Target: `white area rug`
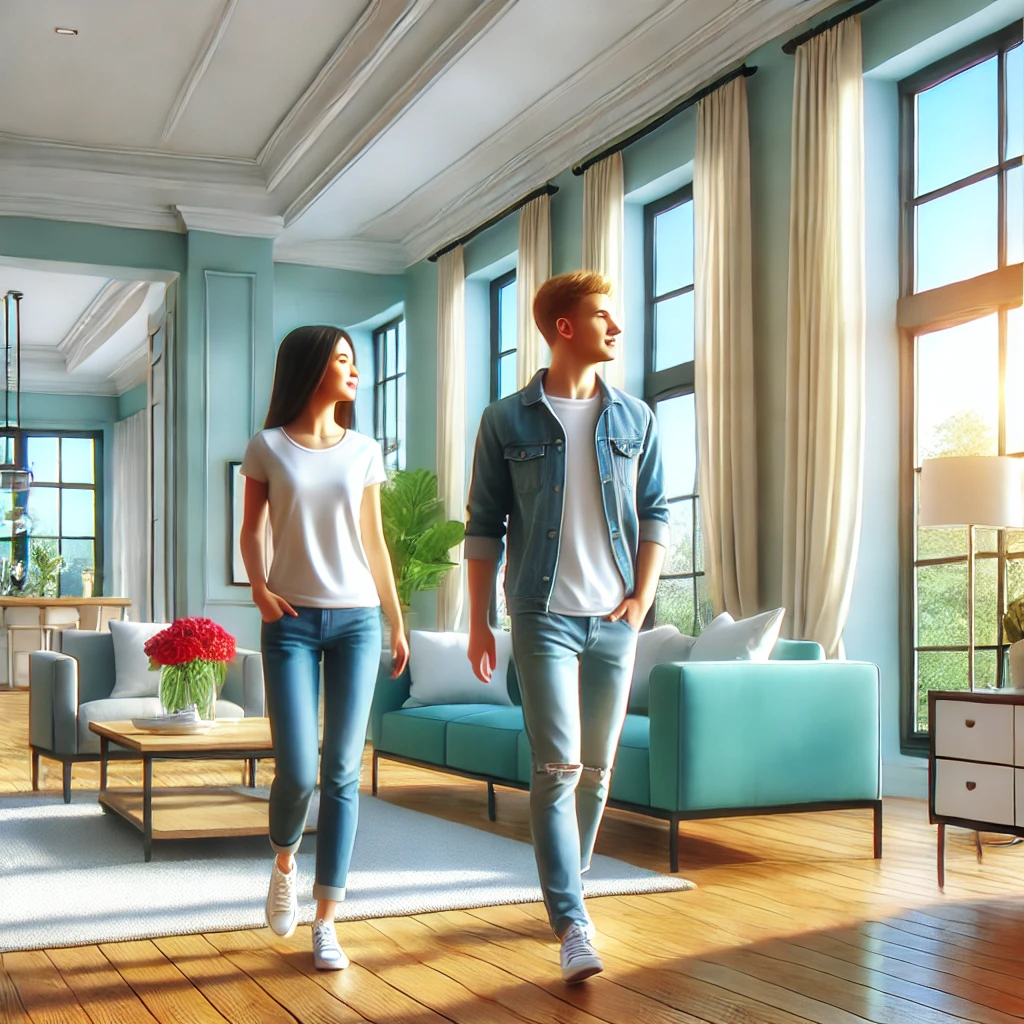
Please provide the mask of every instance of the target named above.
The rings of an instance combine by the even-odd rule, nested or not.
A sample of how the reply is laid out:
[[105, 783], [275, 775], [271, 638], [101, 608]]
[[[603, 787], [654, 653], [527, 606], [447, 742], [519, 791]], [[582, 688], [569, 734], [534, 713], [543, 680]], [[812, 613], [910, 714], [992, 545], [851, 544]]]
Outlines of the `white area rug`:
[[[117, 816], [102, 813], [94, 792], [80, 791], [67, 806], [58, 794], [0, 797], [0, 952], [264, 926], [264, 906], [273, 854], [265, 837], [155, 842], [152, 862], [143, 863], [141, 834]], [[346, 899], [339, 908], [339, 920], [391, 916], [541, 900], [532, 846], [362, 795], [359, 826]], [[686, 880], [641, 869], [612, 858], [597, 856], [584, 880], [587, 896], [682, 890], [694, 887]], [[306, 836], [298, 855], [301, 921], [312, 921], [315, 835]]]

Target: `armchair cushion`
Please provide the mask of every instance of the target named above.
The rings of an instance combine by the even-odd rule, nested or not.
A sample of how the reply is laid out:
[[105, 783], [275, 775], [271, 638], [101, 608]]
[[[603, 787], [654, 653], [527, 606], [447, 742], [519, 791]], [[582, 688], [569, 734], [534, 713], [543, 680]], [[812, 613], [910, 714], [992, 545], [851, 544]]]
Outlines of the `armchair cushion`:
[[143, 649], [144, 643], [157, 633], [167, 627], [168, 623], [143, 623], [112, 620], [109, 624], [114, 650], [115, 675], [114, 684], [110, 696], [116, 698], [157, 697], [159, 693], [160, 672], [150, 670], [149, 659]]
[[242, 708], [246, 717], [265, 717], [265, 697], [262, 655], [257, 651], [238, 648], [234, 660], [228, 663], [226, 676], [217, 705], [219, 716], [221, 703], [229, 702]]
[[786, 609], [779, 608], [745, 619], [735, 620], [726, 612], [716, 616], [696, 639], [690, 652], [689, 661], [734, 661], [738, 660], [760, 662], [768, 661], [779, 635]]

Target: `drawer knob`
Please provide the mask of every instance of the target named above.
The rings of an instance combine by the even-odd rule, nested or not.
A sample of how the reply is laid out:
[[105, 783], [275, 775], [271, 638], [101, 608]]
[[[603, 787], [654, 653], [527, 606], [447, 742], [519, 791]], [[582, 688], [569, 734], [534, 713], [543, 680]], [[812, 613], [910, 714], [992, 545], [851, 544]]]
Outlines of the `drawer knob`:
[[972, 728], [976, 725], [975, 720], [970, 719], [966, 719], [965, 724], [967, 728]]
[[976, 783], [972, 781], [966, 781], [966, 787], [968, 791], [973, 791], [976, 787]]

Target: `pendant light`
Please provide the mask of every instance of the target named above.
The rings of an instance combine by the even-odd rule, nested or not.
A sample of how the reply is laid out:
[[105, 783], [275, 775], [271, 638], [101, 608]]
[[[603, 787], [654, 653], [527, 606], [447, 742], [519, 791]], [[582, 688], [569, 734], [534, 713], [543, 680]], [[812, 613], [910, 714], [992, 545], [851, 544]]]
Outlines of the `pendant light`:
[[[21, 359], [21, 327], [20, 304], [24, 293], [11, 289], [4, 296], [4, 367], [5, 380], [4, 401], [4, 445], [3, 460], [0, 464], [0, 490], [15, 492], [26, 492], [32, 484], [32, 472], [17, 463], [17, 454], [20, 448], [20, 385]], [[15, 372], [15, 395], [13, 424], [11, 414], [11, 381], [12, 359]], [[10, 312], [12, 303], [14, 307], [15, 329], [15, 344], [12, 354], [11, 337], [11, 317]]]

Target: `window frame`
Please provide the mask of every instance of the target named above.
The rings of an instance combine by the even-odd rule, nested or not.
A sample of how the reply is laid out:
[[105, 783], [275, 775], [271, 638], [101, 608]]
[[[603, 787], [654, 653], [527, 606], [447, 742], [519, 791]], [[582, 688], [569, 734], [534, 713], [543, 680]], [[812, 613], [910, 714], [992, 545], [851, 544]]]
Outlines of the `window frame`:
[[[387, 446], [387, 418], [386, 385], [394, 381], [397, 396], [400, 378], [407, 378], [407, 350], [405, 371], [397, 369], [401, 365], [400, 350], [396, 348], [395, 374], [386, 375], [386, 336], [391, 330], [396, 330], [396, 346], [403, 344], [402, 332], [398, 330], [406, 321], [403, 313], [374, 329], [372, 333], [372, 342], [374, 366], [373, 405], [373, 430], [375, 438], [381, 446], [382, 456], [386, 465], [391, 450]], [[405, 469], [406, 423], [399, 420], [396, 414], [396, 442], [393, 450], [396, 455], [396, 469]], [[378, 423], [382, 426], [384, 437], [378, 435]]]
[[[917, 295], [938, 293], [964, 287], [961, 280], [921, 292], [916, 291], [916, 209], [923, 204], [997, 175], [998, 183], [997, 216], [997, 270], [1007, 266], [1007, 173], [1024, 164], [1024, 156], [1006, 157], [1007, 99], [1005, 67], [1006, 53], [1022, 42], [1022, 26], [1018, 20], [915, 73], [899, 83], [900, 125], [899, 131], [900, 253], [899, 277], [901, 301]], [[917, 158], [915, 96], [998, 55], [997, 79], [998, 128], [996, 164], [915, 197]], [[899, 689], [900, 750], [903, 755], [928, 756], [931, 733], [917, 731], [917, 656], [920, 651], [966, 651], [966, 646], [921, 648], [917, 643], [917, 573], [919, 566], [935, 564], [967, 564], [968, 555], [918, 559], [917, 554], [917, 390], [918, 338], [931, 332], [926, 325], [899, 331], [900, 410], [899, 525], [900, 574], [899, 585], [900, 682]], [[1005, 580], [1007, 561], [1024, 558], [1024, 552], [1012, 556], [1007, 552], [1005, 531], [999, 530], [996, 552], [975, 552], [975, 564], [991, 559], [997, 559], [997, 644], [974, 644], [975, 651], [996, 651], [996, 686], [1003, 686], [1005, 639], [1002, 618], [1006, 601]], [[1005, 382], [1008, 330], [1008, 306], [997, 306], [976, 313], [970, 320], [997, 314], [999, 411], [997, 430], [997, 454], [1005, 454]]]
[[[14, 437], [16, 464], [27, 466], [27, 441], [31, 438], [57, 438], [60, 451], [60, 442], [66, 438], [89, 439], [93, 441], [93, 484], [57, 481], [33, 482], [31, 487], [58, 490], [88, 490], [94, 493], [94, 534], [89, 536], [65, 535], [61, 534], [61, 524], [58, 519], [56, 535], [38, 535], [33, 532], [18, 542], [25, 547], [21, 553], [16, 552], [13, 536], [11, 542], [12, 562], [21, 559], [28, 570], [30, 566], [29, 545], [36, 540], [56, 540], [60, 554], [63, 540], [92, 540], [94, 549], [93, 580], [94, 594], [103, 595], [104, 577], [103, 569], [105, 552], [104, 537], [105, 520], [103, 431], [31, 428], [0, 428], [0, 437]], [[60, 583], [58, 579], [58, 596], [61, 596]]]
[[502, 290], [510, 284], [517, 281], [517, 268], [513, 268], [507, 272], [492, 280], [489, 287], [490, 303], [490, 402], [499, 401], [500, 367], [501, 360], [514, 353], [518, 356], [518, 337], [514, 346], [505, 350], [501, 350], [501, 326], [500, 303]]
[[[657, 416], [657, 402], [695, 394], [695, 363], [693, 359], [655, 372], [655, 309], [658, 301], [695, 291], [695, 283], [657, 296], [655, 290], [655, 248], [656, 244], [655, 223], [657, 216], [686, 202], [693, 200], [693, 185], [689, 183], [671, 193], [644, 205], [644, 400]], [[697, 578], [706, 576], [706, 565], [698, 571], [697, 543], [700, 500], [699, 491], [689, 495], [674, 495], [671, 502], [691, 501], [694, 513], [691, 535], [692, 569], [687, 573], [661, 574], [658, 580], [694, 580], [694, 608], [697, 615]], [[654, 625], [657, 612], [657, 597], [643, 625], [647, 629]]]

